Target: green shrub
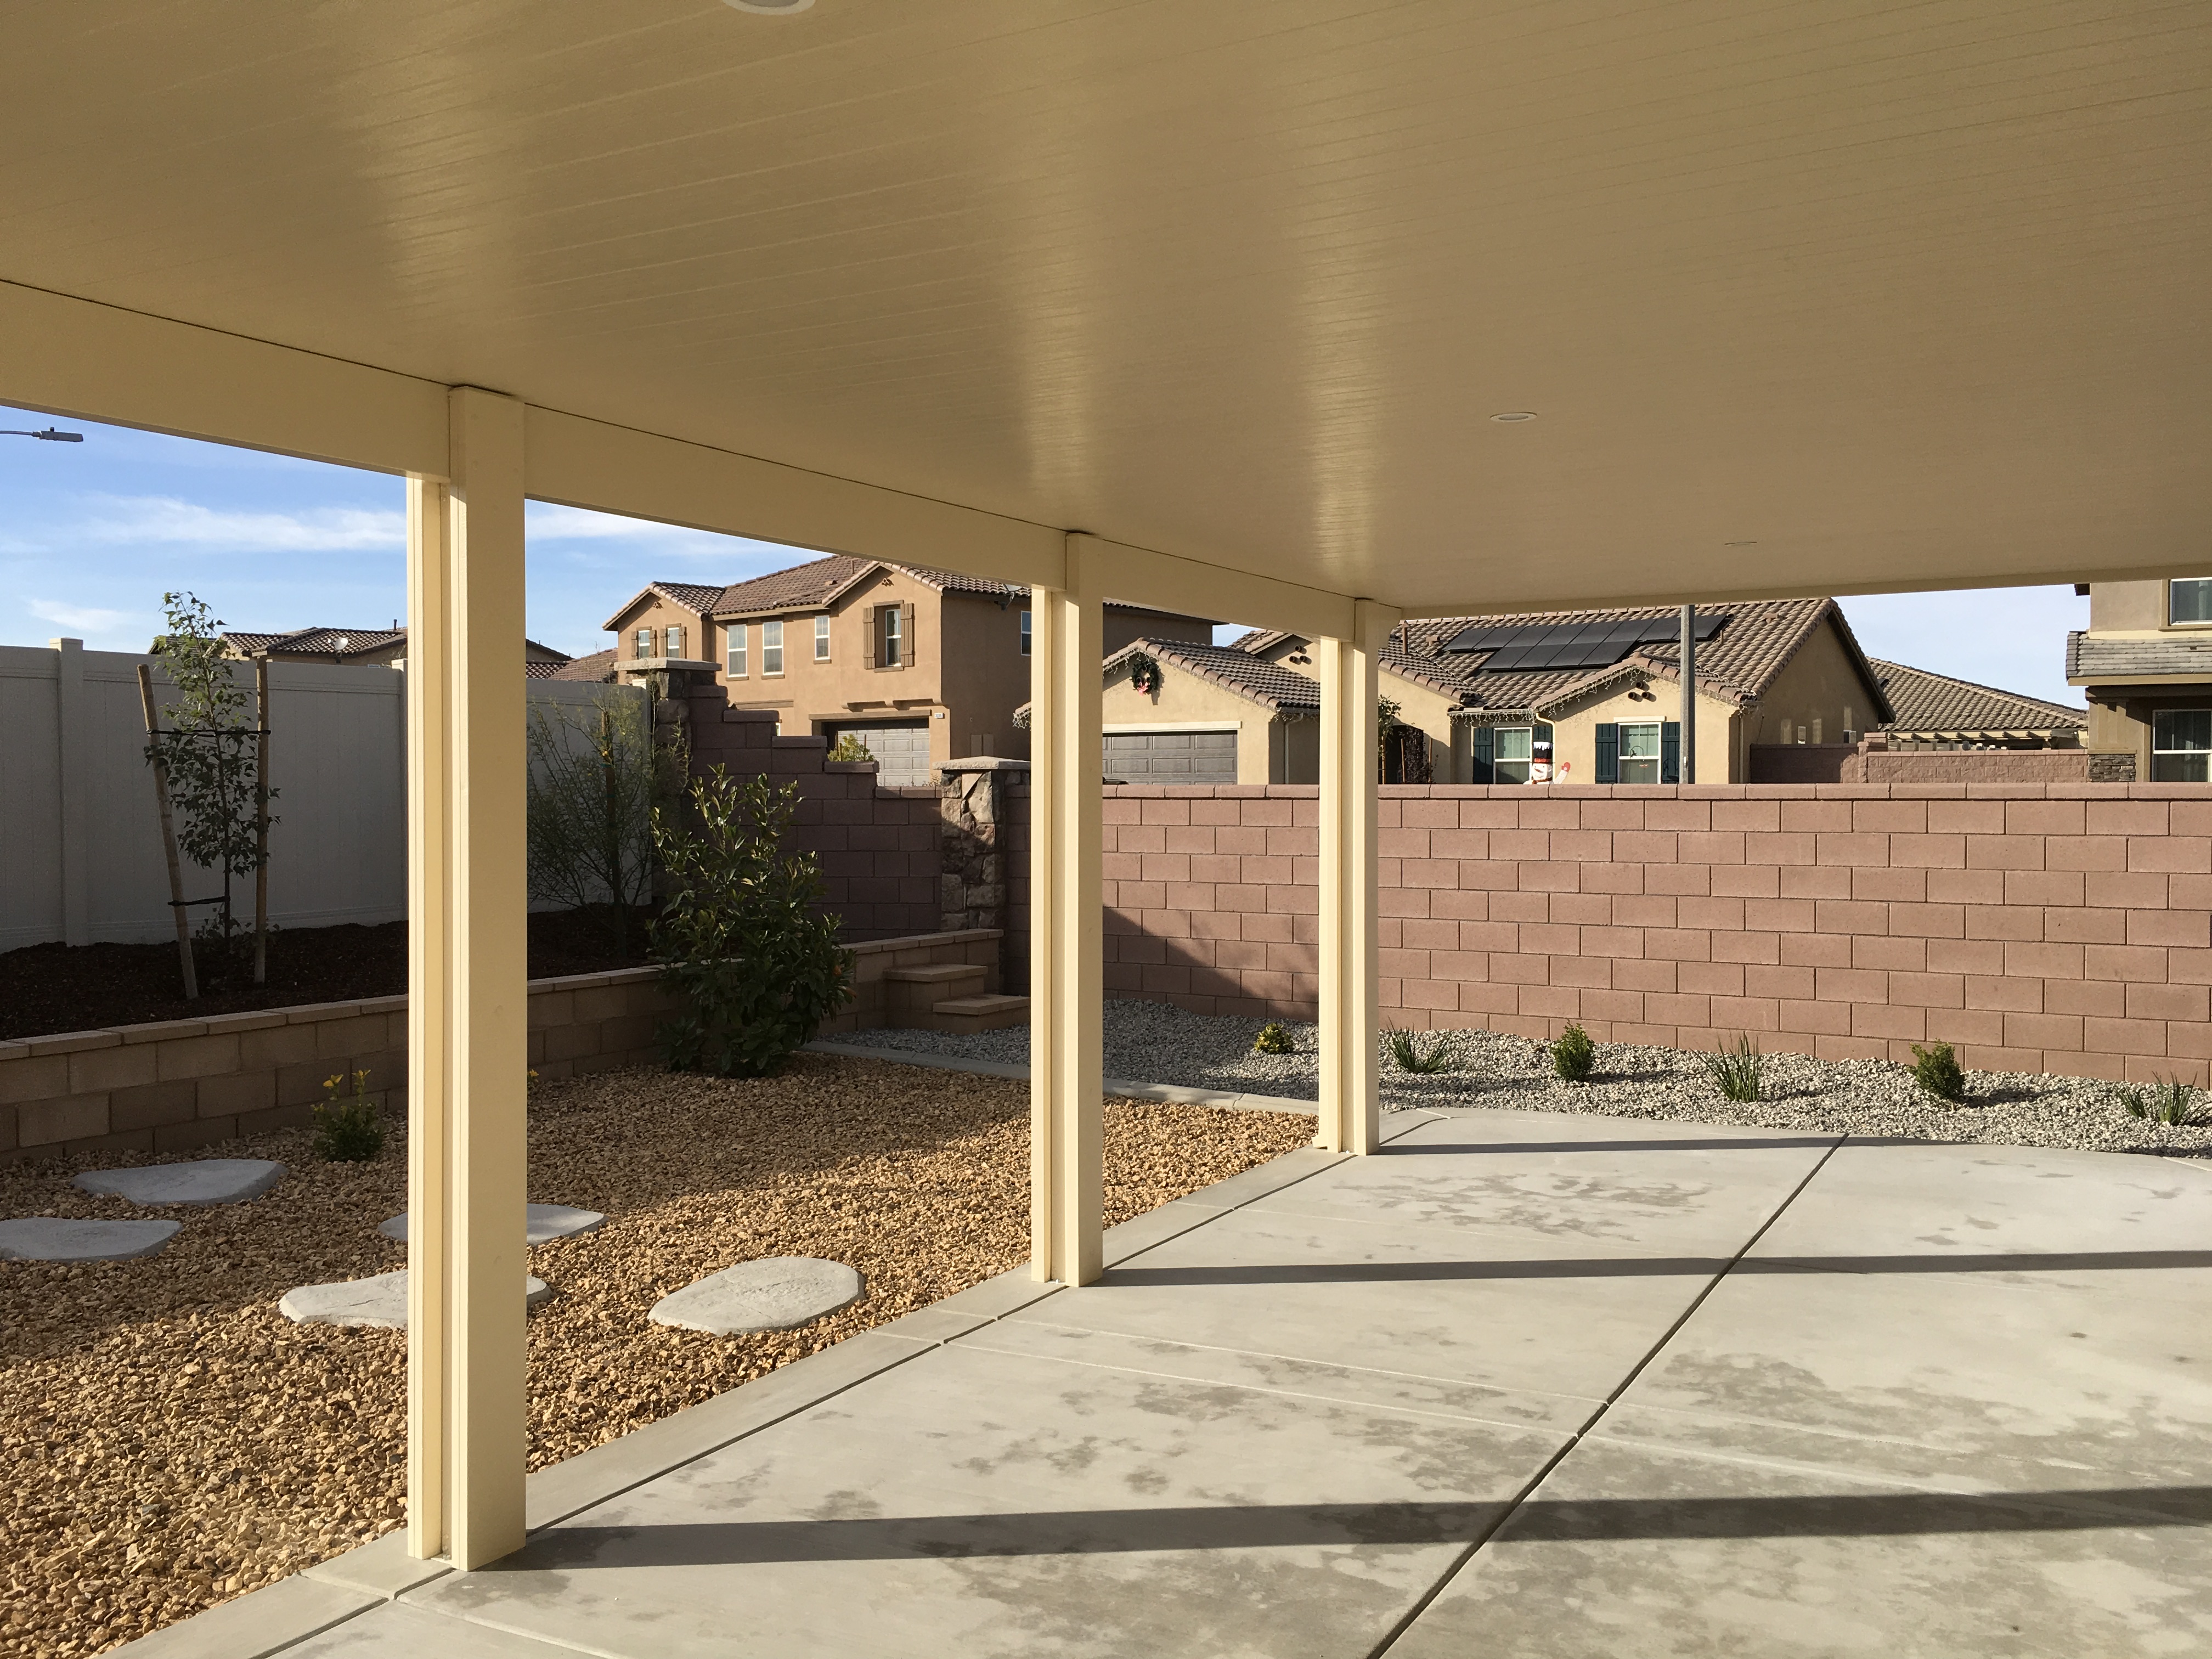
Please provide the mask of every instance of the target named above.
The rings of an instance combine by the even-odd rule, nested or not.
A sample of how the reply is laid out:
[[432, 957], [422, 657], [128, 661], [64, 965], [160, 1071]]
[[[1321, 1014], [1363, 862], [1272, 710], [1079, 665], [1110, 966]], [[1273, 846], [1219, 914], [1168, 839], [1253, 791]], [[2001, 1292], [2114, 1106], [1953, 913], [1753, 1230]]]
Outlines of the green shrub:
[[858, 734], [848, 730], [841, 732], [826, 757], [830, 762], [854, 763], [872, 761], [876, 758]]
[[1419, 1033], [1393, 1027], [1385, 1027], [1386, 1043], [1392, 1060], [1401, 1072], [1427, 1075], [1453, 1069], [1455, 1062], [1449, 1050], [1449, 1039], [1442, 1033]]
[[817, 859], [811, 854], [786, 854], [782, 845], [799, 802], [796, 782], [777, 787], [762, 775], [733, 781], [720, 765], [690, 787], [689, 824], [669, 809], [654, 809], [655, 848], [673, 886], [650, 933], [661, 984], [673, 995], [678, 1010], [658, 1031], [671, 1069], [737, 1077], [772, 1075], [847, 999], [853, 971], [853, 953], [838, 944], [839, 919], [814, 908], [823, 891]]
[[2169, 1127], [2186, 1127], [2196, 1121], [2195, 1089], [2177, 1079], [2160, 1078], [2151, 1085], [2129, 1085], [2119, 1090], [2120, 1101], [2130, 1115]]
[[1288, 1054], [1294, 1051], [1293, 1042], [1286, 1028], [1279, 1022], [1269, 1022], [1260, 1030], [1253, 1045], [1253, 1052], [1266, 1054]]
[[313, 1108], [314, 1148], [319, 1157], [331, 1162], [369, 1162], [377, 1158], [384, 1145], [385, 1131], [378, 1105], [368, 1097], [366, 1087], [369, 1073], [366, 1069], [350, 1073], [351, 1094], [342, 1092], [349, 1079], [343, 1072], [325, 1079], [326, 1100]]
[[1763, 1099], [1763, 1068], [1765, 1058], [1747, 1035], [1741, 1035], [1733, 1048], [1725, 1048], [1711, 1054], [1699, 1054], [1700, 1061], [1723, 1097], [1732, 1102], [1753, 1103]]
[[1579, 1023], [1570, 1023], [1550, 1048], [1550, 1054], [1556, 1074], [1563, 1080], [1572, 1083], [1586, 1082], [1594, 1069], [1597, 1048]]
[[1943, 1101], [1956, 1103], [1965, 1099], [1966, 1075], [1957, 1061], [1952, 1045], [1942, 1042], [1924, 1048], [1917, 1043], [1911, 1046], [1915, 1058], [1911, 1069], [1915, 1079], [1923, 1091]]
[[651, 905], [655, 870], [652, 816], [656, 806], [672, 805], [682, 796], [684, 757], [680, 745], [657, 743], [648, 699], [633, 691], [605, 689], [592, 707], [532, 705], [527, 735], [526, 862], [530, 896], [580, 910], [602, 909], [618, 953], [628, 957], [632, 915]]

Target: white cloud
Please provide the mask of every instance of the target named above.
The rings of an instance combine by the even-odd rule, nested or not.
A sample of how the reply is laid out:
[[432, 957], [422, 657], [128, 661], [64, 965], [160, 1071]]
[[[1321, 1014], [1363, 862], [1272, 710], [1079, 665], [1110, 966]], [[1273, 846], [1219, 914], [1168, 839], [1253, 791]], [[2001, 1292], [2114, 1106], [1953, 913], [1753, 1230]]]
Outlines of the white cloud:
[[764, 556], [780, 562], [799, 562], [819, 555], [770, 543], [549, 503], [530, 502], [526, 507], [526, 532], [533, 545], [578, 542], [623, 544], [623, 550], [662, 556], [756, 561]]
[[53, 601], [33, 599], [27, 601], [28, 611], [40, 619], [88, 634], [106, 634], [130, 627], [143, 627], [149, 619], [134, 613], [106, 609], [76, 606]]
[[176, 498], [156, 496], [105, 496], [94, 498], [100, 509], [78, 532], [87, 539], [108, 544], [154, 544], [214, 547], [244, 552], [403, 551], [405, 544], [405, 519], [403, 512], [345, 507], [313, 508], [298, 512], [245, 511], [212, 508]]

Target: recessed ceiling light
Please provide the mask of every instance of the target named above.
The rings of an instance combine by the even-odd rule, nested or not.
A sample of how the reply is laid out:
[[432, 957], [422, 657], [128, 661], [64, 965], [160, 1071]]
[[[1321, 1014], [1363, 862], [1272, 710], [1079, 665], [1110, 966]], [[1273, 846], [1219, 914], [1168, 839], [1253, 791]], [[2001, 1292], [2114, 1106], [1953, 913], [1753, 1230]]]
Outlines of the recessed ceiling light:
[[1726, 547], [1748, 547], [1759, 545], [1756, 540], [1738, 540], [1723, 543]]
[[750, 14], [775, 15], [793, 14], [811, 9], [815, 0], [724, 0], [725, 3], [733, 9]]
[[1534, 411], [1506, 411], [1495, 414], [1490, 418], [1494, 422], [1503, 423], [1515, 423], [1533, 421], [1537, 417]]

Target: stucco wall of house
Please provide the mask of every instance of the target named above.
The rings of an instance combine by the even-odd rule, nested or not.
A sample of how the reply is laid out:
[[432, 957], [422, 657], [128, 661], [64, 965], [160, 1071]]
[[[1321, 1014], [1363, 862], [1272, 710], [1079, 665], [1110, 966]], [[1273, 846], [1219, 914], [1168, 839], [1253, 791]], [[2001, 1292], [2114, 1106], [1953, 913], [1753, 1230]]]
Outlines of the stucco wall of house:
[[1797, 741], [1796, 728], [1803, 726], [1805, 742], [1842, 742], [1845, 730], [1862, 732], [1879, 724], [1872, 692], [1831, 623], [1814, 631], [1762, 695], [1751, 720], [1749, 742], [1778, 743]]
[[[617, 667], [637, 657], [634, 637], [638, 628], [649, 627], [653, 630], [653, 656], [684, 655], [696, 660], [714, 660], [715, 641], [713, 627], [700, 615], [661, 595], [650, 592], [617, 615], [617, 625], [609, 635], [617, 655]], [[665, 629], [672, 625], [684, 629], [684, 651], [674, 654], [665, 650]]]
[[1273, 781], [1313, 783], [1317, 781], [1318, 735], [1303, 743], [1293, 734], [1297, 725], [1317, 726], [1318, 721], [1287, 722], [1243, 695], [1192, 673], [1171, 661], [1164, 661], [1158, 690], [1142, 694], [1131, 684], [1128, 664], [1119, 665], [1107, 675], [1102, 694], [1102, 720], [1107, 729], [1152, 726], [1234, 725], [1237, 730], [1237, 775], [1239, 785], [1264, 785]]

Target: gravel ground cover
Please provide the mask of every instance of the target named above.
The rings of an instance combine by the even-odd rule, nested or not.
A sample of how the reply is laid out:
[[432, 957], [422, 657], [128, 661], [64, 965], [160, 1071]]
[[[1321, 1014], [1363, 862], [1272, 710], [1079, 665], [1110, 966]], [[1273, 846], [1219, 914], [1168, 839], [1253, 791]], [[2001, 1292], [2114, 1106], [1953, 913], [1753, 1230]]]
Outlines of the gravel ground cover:
[[[319, 1164], [301, 1131], [208, 1149], [286, 1162], [290, 1176], [246, 1206], [166, 1211], [184, 1228], [159, 1257], [91, 1266], [0, 1263], [0, 1654], [40, 1656], [94, 1653], [335, 1554], [398, 1525], [404, 1516], [404, 1334], [290, 1324], [275, 1309], [288, 1289], [403, 1267], [404, 1250], [375, 1230], [404, 1205], [404, 1147], [398, 1133], [374, 1164]], [[530, 1319], [530, 1465], [559, 1461], [1017, 1265], [1027, 1254], [1029, 1154], [1026, 1085], [884, 1064], [802, 1055], [782, 1078], [737, 1083], [635, 1070], [538, 1086], [532, 1098], [531, 1198], [605, 1212], [605, 1229], [533, 1248], [531, 1267], [556, 1292]], [[1313, 1122], [1303, 1117], [1116, 1101], [1107, 1114], [1107, 1221], [1117, 1222], [1310, 1141]], [[855, 1266], [866, 1278], [861, 1300], [799, 1331], [719, 1337], [649, 1324], [647, 1311], [662, 1296], [737, 1261], [777, 1254], [818, 1255]], [[77, 1192], [70, 1176], [113, 1154], [0, 1169], [0, 1215], [145, 1215], [117, 1199]]]
[[[2202, 1157], [2212, 1154], [2212, 1101], [2200, 1090], [2197, 1123], [2168, 1127], [2130, 1116], [2115, 1085], [2096, 1079], [2015, 1073], [1969, 1073], [1966, 1101], [1954, 1106], [1922, 1092], [1907, 1067], [1882, 1060], [1828, 1061], [1782, 1053], [1766, 1057], [1764, 1100], [1740, 1103], [1723, 1098], [1695, 1053], [1656, 1046], [1600, 1044], [1595, 1074], [1585, 1085], [1564, 1084], [1554, 1076], [1545, 1043], [1480, 1029], [1436, 1033], [1451, 1058], [1449, 1071], [1407, 1074], [1384, 1051], [1381, 1074], [1386, 1104], [1393, 1108], [1462, 1106], [1563, 1111], [1763, 1127], [1815, 1129], [1861, 1135]], [[1313, 1025], [1285, 1023], [1294, 1052], [1273, 1056], [1251, 1052], [1264, 1020], [1195, 1015], [1162, 1003], [1113, 1000], [1105, 1005], [1104, 1073], [1109, 1078], [1310, 1099], [1316, 1097], [1316, 1036]], [[882, 1030], [839, 1035], [837, 1042], [1024, 1065], [1029, 1051], [1026, 1027], [963, 1036], [916, 1030]]]

